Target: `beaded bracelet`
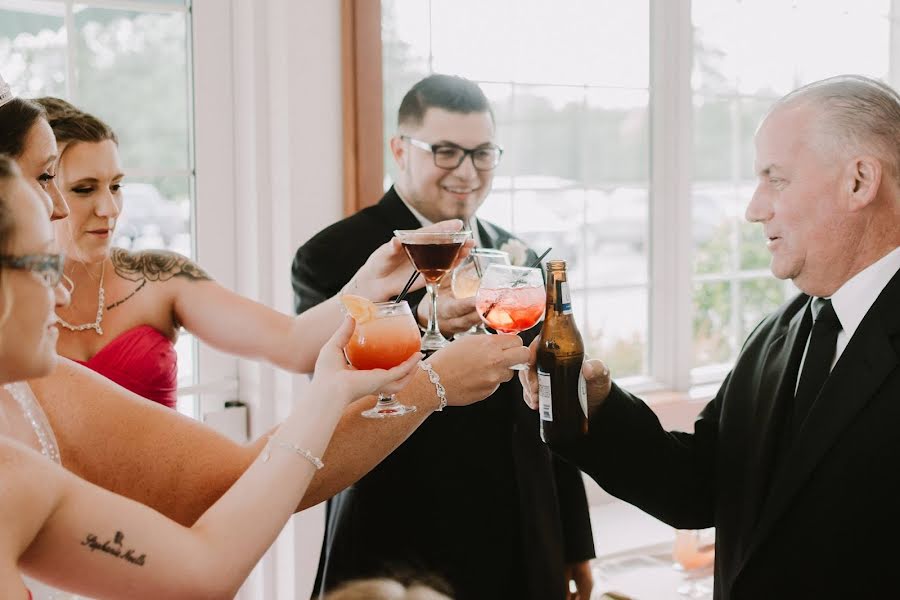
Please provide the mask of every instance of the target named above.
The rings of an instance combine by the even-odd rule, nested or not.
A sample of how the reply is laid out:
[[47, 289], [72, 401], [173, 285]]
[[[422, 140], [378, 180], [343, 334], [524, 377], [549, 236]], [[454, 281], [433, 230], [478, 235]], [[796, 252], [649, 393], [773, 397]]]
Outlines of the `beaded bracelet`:
[[271, 450], [273, 446], [284, 448], [293, 452], [310, 462], [317, 470], [321, 470], [325, 466], [321, 459], [313, 454], [310, 450], [302, 448], [296, 445], [272, 437], [269, 441], [266, 447], [265, 454], [263, 458], [263, 462], [267, 462], [271, 455]]
[[440, 382], [440, 377], [430, 364], [423, 361], [418, 361], [418, 367], [427, 373], [430, 381], [435, 385], [436, 393], [440, 402], [436, 411], [441, 411], [448, 405], [444, 387]]

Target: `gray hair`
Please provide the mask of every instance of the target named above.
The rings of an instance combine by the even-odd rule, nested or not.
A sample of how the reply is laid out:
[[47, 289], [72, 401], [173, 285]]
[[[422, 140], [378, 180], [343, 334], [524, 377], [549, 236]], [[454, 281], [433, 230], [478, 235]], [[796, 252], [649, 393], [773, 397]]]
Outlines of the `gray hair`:
[[828, 146], [835, 149], [865, 150], [875, 153], [883, 162], [885, 170], [900, 184], [900, 94], [889, 86], [875, 79], [857, 75], [840, 75], [811, 83], [788, 94], [776, 102], [772, 109], [803, 103], [808, 103], [821, 110], [824, 123], [819, 132], [829, 137], [825, 141]]

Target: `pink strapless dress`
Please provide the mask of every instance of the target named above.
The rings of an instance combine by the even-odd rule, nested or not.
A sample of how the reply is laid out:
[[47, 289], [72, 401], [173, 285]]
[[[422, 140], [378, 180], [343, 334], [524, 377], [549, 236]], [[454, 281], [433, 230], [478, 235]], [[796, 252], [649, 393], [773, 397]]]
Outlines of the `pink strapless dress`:
[[122, 333], [111, 341], [88, 361], [76, 361], [113, 381], [136, 394], [171, 408], [175, 408], [177, 397], [177, 354], [171, 341], [151, 325], [140, 325]]

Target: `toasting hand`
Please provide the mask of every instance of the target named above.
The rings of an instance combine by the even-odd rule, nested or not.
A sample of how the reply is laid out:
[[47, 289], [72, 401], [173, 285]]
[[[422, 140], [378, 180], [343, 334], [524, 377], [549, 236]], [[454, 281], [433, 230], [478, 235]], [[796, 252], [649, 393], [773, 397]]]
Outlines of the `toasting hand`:
[[[358, 295], [374, 301], [385, 301], [395, 296], [401, 291], [414, 269], [402, 245], [396, 237], [377, 248], [344, 288], [343, 293]], [[423, 232], [456, 232], [461, 230], [463, 222], [457, 218], [432, 224], [417, 230]], [[463, 246], [457, 260], [462, 260], [474, 245], [473, 240], [468, 240]], [[424, 286], [424, 278], [418, 277], [409, 291], [414, 291]]]
[[[610, 371], [603, 361], [596, 359], [586, 359], [582, 366], [582, 371], [587, 387], [587, 398], [589, 414], [605, 400], [611, 389], [612, 380]], [[541, 338], [536, 338], [528, 348], [529, 352], [528, 364], [530, 368], [519, 372], [519, 376], [523, 391], [523, 399], [530, 408], [537, 411], [539, 403], [538, 379], [535, 364], [538, 346]]]
[[458, 406], [470, 404], [482, 400], [492, 394], [500, 384], [510, 380], [514, 373], [510, 367], [527, 359], [528, 351], [518, 336], [506, 334], [469, 336], [459, 339], [432, 355], [428, 360], [440, 375], [441, 381], [446, 389], [446, 396], [449, 404]]
[[312, 384], [349, 402], [376, 392], [394, 393], [403, 389], [417, 373], [416, 365], [422, 356], [418, 353], [414, 354], [401, 364], [388, 370], [382, 369], [357, 370], [347, 364], [344, 353], [344, 349], [353, 334], [355, 323], [352, 318], [346, 317], [340, 326], [320, 351], [316, 364]]
[[[458, 333], [469, 330], [473, 326], [482, 322], [475, 308], [475, 296], [458, 300], [452, 292], [449, 276], [445, 276], [438, 291], [438, 320], [440, 331], [445, 337], [449, 338]], [[418, 305], [417, 314], [417, 320], [423, 327], [428, 324], [430, 315], [431, 303], [425, 299]]]

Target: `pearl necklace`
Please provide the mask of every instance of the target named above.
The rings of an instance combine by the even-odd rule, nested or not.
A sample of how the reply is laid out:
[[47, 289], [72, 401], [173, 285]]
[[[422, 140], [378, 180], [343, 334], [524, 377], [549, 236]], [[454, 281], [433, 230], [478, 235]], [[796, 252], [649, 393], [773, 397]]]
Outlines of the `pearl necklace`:
[[98, 296], [98, 307], [95, 321], [91, 323], [87, 323], [73, 326], [57, 315], [57, 323], [67, 329], [75, 332], [87, 330], [91, 329], [95, 330], [98, 335], [103, 335], [103, 331], [101, 326], [105, 304], [105, 291], [103, 286], [104, 280], [105, 266], [106, 262], [104, 260], [101, 270], [100, 282]]

